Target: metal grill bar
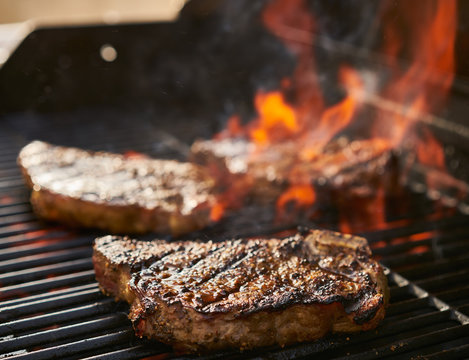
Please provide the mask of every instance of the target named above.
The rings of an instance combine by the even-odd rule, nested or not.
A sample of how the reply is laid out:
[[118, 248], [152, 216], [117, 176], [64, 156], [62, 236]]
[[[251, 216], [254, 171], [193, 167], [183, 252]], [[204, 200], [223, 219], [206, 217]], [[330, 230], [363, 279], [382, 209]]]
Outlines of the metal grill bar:
[[[61, 228], [49, 228], [36, 221], [29, 206], [28, 197], [16, 165], [17, 150], [24, 144], [11, 141], [2, 148], [9, 150], [0, 156], [0, 280], [3, 286], [0, 290], [0, 336], [4, 337], [2, 350], [14, 353], [13, 358], [27, 359], [72, 358], [107, 359], [126, 359], [153, 356], [175, 356], [168, 347], [158, 343], [137, 339], [125, 315], [127, 306], [102, 295], [95, 281], [90, 259], [93, 234], [80, 236]], [[407, 209], [405, 213], [395, 213], [385, 229], [364, 234], [384, 263], [394, 270], [387, 274], [391, 287], [391, 303], [383, 324], [375, 331], [349, 335], [334, 335], [313, 343], [301, 344], [285, 349], [262, 349], [240, 354], [236, 351], [209, 355], [204, 359], [251, 357], [268, 357], [281, 359], [318, 357], [316, 358], [407, 358], [414, 356], [454, 358], [468, 354], [468, 287], [464, 280], [469, 271], [465, 263], [469, 233], [468, 217], [459, 215], [435, 216], [434, 203], [419, 196], [417, 210]], [[122, 151], [126, 149], [167, 156], [183, 156], [188, 148], [184, 143], [152, 126], [146, 126], [154, 140], [146, 142], [132, 135], [125, 129], [115, 133], [107, 132], [102, 138], [96, 134], [88, 139], [82, 132], [79, 139], [61, 130], [53, 130], [48, 136], [57, 138], [62, 142], [97, 150]], [[246, 208], [246, 219], [233, 218], [234, 232], [220, 224], [195, 236], [217, 238], [275, 233], [289, 228], [288, 224], [276, 226], [258, 220], [259, 208]], [[417, 240], [406, 241], [405, 237], [420, 234]], [[96, 130], [90, 123], [89, 134]], [[141, 133], [141, 128], [136, 127], [135, 133]], [[449, 279], [454, 283], [448, 289]]]
[[0, 237], [16, 235], [27, 232], [31, 232], [39, 230], [43, 228], [41, 224], [38, 222], [30, 222], [28, 223], [22, 223], [11, 225], [4, 227], [0, 227]]
[[[44, 299], [32, 300], [26, 297], [24, 302], [18, 302], [9, 306], [5, 306], [0, 313], [0, 320], [5, 321], [15, 319], [37, 313], [44, 312], [73, 305], [102, 299], [102, 295], [96, 284], [89, 284], [84, 289], [85, 290], [48, 297]], [[86, 288], [92, 286], [90, 289], [86, 289]]]
[[429, 263], [420, 264], [412, 267], [408, 270], [404, 270], [400, 271], [400, 274], [405, 277], [414, 280], [416, 280], [443, 273], [469, 265], [469, 256], [463, 255], [465, 256], [452, 258], [451, 261], [439, 259], [433, 261]]
[[11, 272], [19, 270], [19, 269], [36, 267], [55, 262], [59, 263], [68, 260], [79, 258], [89, 258], [92, 252], [90, 247], [85, 247], [81, 248], [76, 248], [64, 250], [54, 251], [46, 254], [47, 256], [43, 253], [30, 256], [22, 257], [15, 259], [3, 261], [0, 262], [0, 275], [2, 272], [5, 276], [10, 275], [6, 272]]
[[20, 270], [0, 275], [0, 283], [5, 286], [21, 282], [26, 282], [38, 279], [52, 275], [68, 273], [88, 269], [92, 266], [91, 258], [87, 257], [88, 258], [74, 260], [60, 263], [60, 262], [50, 265], [40, 266], [33, 269]]
[[[154, 346], [148, 345], [141, 345], [139, 346], [129, 347], [125, 349], [118, 350], [94, 356], [84, 358], [83, 360], [126, 360], [145, 357], [155, 355], [155, 351]], [[161, 353], [168, 352], [171, 350], [168, 348], [161, 347]]]
[[114, 328], [123, 324], [127, 318], [125, 314], [121, 313], [115, 313], [117, 314], [110, 315], [100, 318], [94, 320], [84, 321], [77, 324], [66, 326], [56, 329], [47, 330], [2, 341], [0, 341], [0, 348], [6, 352], [11, 352], [17, 350], [26, 349], [38, 346], [44, 344], [81, 335], [89, 334], [91, 332], [96, 332], [100, 330], [106, 330]]
[[21, 296], [25, 294], [40, 291], [47, 291], [51, 289], [87, 282], [94, 280], [94, 270], [88, 270], [59, 276], [52, 278], [34, 281], [16, 285], [0, 288], [0, 299], [8, 298], [16, 296]]
[[92, 283], [74, 287], [59, 290], [55, 290], [51, 292], [46, 292], [35, 295], [23, 297], [24, 298], [18, 298], [5, 301], [2, 302], [2, 311], [9, 308], [10, 306], [17, 305], [23, 306], [25, 304], [29, 302], [36, 301], [49, 298], [54, 297], [58, 295], [64, 295], [85, 290], [91, 289], [98, 289], [97, 283]]
[[104, 335], [92, 337], [92, 336], [86, 339], [77, 341], [72, 341], [65, 344], [28, 353], [19, 354], [10, 358], [15, 359], [20, 359], [47, 360], [53, 358], [57, 358], [59, 359], [73, 356], [74, 355], [82, 353], [88, 350], [92, 350], [101, 348], [105, 348], [117, 343], [131, 343], [131, 341], [135, 336], [132, 330], [129, 329], [121, 330]]
[[[407, 338], [404, 340], [400, 340], [384, 346], [363, 352], [358, 355], [348, 355], [339, 359], [369, 359], [382, 358], [396, 354], [408, 352], [409, 350], [420, 349], [424, 348], [427, 344], [433, 344], [436, 342], [440, 345], [446, 341], [451, 341], [451, 340], [469, 335], [469, 325], [464, 325], [433, 332], [423, 335]], [[408, 353], [405, 357], [408, 358]]]
[[0, 206], [0, 216], [6, 216], [19, 214], [28, 213], [31, 211], [31, 207], [28, 203], [24, 203], [24, 204], [15, 205], [11, 206]]
[[442, 275], [415, 282], [419, 286], [429, 290], [429, 291], [433, 291], [450, 286], [454, 284], [464, 284], [469, 278], [469, 269], [466, 269]]
[[24, 233], [17, 235], [2, 237], [0, 241], [0, 249], [16, 246], [21, 246], [26, 244], [31, 243], [37, 242], [43, 240], [55, 239], [59, 239], [64, 240], [68, 236], [69, 238], [70, 234], [63, 231], [59, 231], [51, 229], [46, 232], [47, 236], [44, 235], [44, 231]]
[[65, 310], [32, 317], [3, 323], [0, 327], [0, 337], [13, 333], [18, 333], [33, 329], [38, 329], [62, 323], [76, 320], [102, 314], [109, 312], [117, 306], [113, 300], [113, 299], [108, 298], [91, 304]]
[[419, 298], [428, 298], [431, 304], [433, 305], [441, 311], [448, 309], [450, 309], [452, 313], [452, 316], [464, 325], [469, 324], [469, 317], [452, 308], [451, 306], [439, 299], [434, 296], [431, 296], [428, 292], [417, 285], [409, 282], [408, 280], [404, 278], [400, 275], [395, 273], [391, 273], [390, 275], [395, 282], [400, 284], [404, 286], [409, 286], [413, 294], [414, 294]]
[[[402, 314], [406, 314], [405, 316], [414, 311], [423, 309], [428, 304], [428, 300], [425, 298], [412, 298], [410, 299], [395, 303], [394, 302], [390, 304], [387, 310], [387, 316], [393, 316]], [[404, 288], [408, 291], [410, 291], [408, 287]], [[391, 292], [391, 296], [393, 296], [393, 292]], [[393, 301], [396, 301], [393, 297]]]
[[80, 247], [86, 245], [90, 245], [93, 240], [89, 237], [79, 237], [81, 238], [69, 239], [63, 241], [59, 238], [54, 239], [47, 241], [49, 244], [39, 243], [9, 248], [0, 250], [0, 260], [11, 259], [12, 256], [25, 256], [36, 255], [42, 253], [49, 252], [57, 250], [61, 250], [74, 247]]
[[[461, 359], [469, 357], [469, 344], [468, 345], [459, 346], [455, 346], [447, 350], [440, 351], [436, 352], [433, 354], [426, 355], [425, 358], [430, 360], [431, 359], [445, 360], [456, 359]], [[469, 343], [469, 339], [468, 338], [468, 343]]]
[[24, 213], [22, 214], [16, 214], [8, 216], [3, 216], [1, 219], [1, 226], [6, 226], [19, 223], [35, 222], [38, 220], [37, 219], [33, 214], [29, 213]]

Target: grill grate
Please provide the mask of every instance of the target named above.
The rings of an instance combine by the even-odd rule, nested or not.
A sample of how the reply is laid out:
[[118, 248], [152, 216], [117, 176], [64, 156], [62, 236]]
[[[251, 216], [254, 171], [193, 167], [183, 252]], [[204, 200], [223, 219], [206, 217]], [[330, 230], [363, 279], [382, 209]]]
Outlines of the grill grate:
[[[99, 233], [77, 232], [39, 222], [32, 213], [28, 201], [28, 195], [15, 162], [17, 151], [29, 140], [36, 137], [46, 140], [89, 148], [116, 151], [136, 150], [160, 157], [183, 158], [188, 147], [163, 129], [156, 130], [145, 120], [131, 131], [118, 131], [101, 136], [102, 124], [85, 123], [86, 131], [76, 134], [55, 129], [51, 132], [41, 129], [20, 137], [14, 129], [34, 120], [19, 118], [19, 123], [10, 121], [10, 126], [0, 139], [0, 358], [33, 359], [70, 358], [105, 359], [161, 358], [175, 356], [165, 345], [136, 338], [127, 318], [127, 304], [117, 303], [100, 293], [92, 269], [90, 244]], [[261, 358], [288, 359], [292, 358], [347, 359], [415, 358], [448, 359], [469, 357], [469, 247], [469, 218], [448, 209], [439, 209], [437, 204], [419, 195], [413, 195], [418, 209], [395, 214], [384, 229], [365, 233], [376, 255], [388, 269], [387, 274], [390, 284], [391, 302], [386, 319], [377, 330], [353, 335], [334, 335], [318, 341], [281, 349], [271, 348], [242, 353], [232, 352], [207, 355], [205, 359], [232, 358]], [[285, 228], [272, 226], [257, 219], [254, 226], [251, 215], [246, 217], [245, 235], [279, 231]], [[235, 235], [232, 230], [214, 226], [207, 236], [221, 237]], [[129, 119], [122, 115], [114, 121], [126, 123]], [[200, 129], [193, 130], [194, 136], [200, 135]]]

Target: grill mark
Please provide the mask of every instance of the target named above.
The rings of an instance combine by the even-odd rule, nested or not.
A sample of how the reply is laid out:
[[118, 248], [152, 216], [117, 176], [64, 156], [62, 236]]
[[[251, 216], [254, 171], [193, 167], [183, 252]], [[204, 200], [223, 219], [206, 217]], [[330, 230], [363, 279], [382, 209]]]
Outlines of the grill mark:
[[248, 260], [258, 254], [262, 249], [259, 244], [254, 243], [249, 246], [245, 246], [242, 253], [238, 257], [234, 258], [232, 262], [226, 264], [226, 266], [220, 269], [220, 271], [215, 274], [207, 279], [207, 280], [197, 284], [198, 288], [196, 289], [200, 289], [200, 285], [206, 284], [210, 281], [220, 277], [227, 272], [238, 266], [247, 260]]
[[154, 256], [147, 259], [140, 263], [135, 263], [131, 265], [131, 272], [139, 271], [140, 269], [136, 268], [139, 267], [147, 267], [151, 264], [149, 263], [154, 263], [155, 261], [159, 261], [164, 258], [169, 256], [179, 251], [176, 250], [178, 249], [169, 249], [168, 251], [164, 253], [159, 256]]
[[[308, 246], [297, 246], [305, 244], [302, 239], [289, 238], [284, 240], [238, 240], [210, 243], [191, 242], [169, 243], [175, 247], [174, 253], [162, 256], [159, 261], [153, 262], [148, 269], [143, 270], [133, 277], [134, 284], [130, 286], [139, 299], [144, 316], [152, 315], [160, 301], [168, 305], [180, 303], [185, 307], [204, 314], [231, 313], [234, 317], [243, 316], [263, 310], [278, 310], [296, 304], [329, 304], [333, 302], [341, 303], [354, 311], [351, 306], [363, 306], [364, 295], [377, 293], [371, 289], [359, 290], [360, 286], [367, 282], [359, 272], [369, 269], [361, 264], [352, 266], [351, 271], [358, 273], [356, 279], [341, 273], [342, 267], [349, 264], [340, 257], [329, 263], [330, 269], [319, 266], [318, 259]], [[205, 244], [204, 249], [196, 256], [177, 262], [180, 254], [201, 250]], [[169, 263], [169, 277], [164, 277], [160, 268], [165, 262]], [[349, 248], [344, 248], [344, 252], [351, 252]], [[191, 275], [195, 281], [189, 282]], [[233, 293], [235, 298], [228, 299]]]
[[[154, 297], [160, 295], [169, 303], [176, 302], [175, 297], [184, 293], [185, 286], [183, 284], [184, 276], [181, 276], [181, 273], [191, 267], [185, 267], [183, 266], [179, 269], [172, 269], [168, 271], [172, 274], [169, 277], [170, 281], [164, 278], [164, 270], [162, 271], [155, 265], [141, 272], [135, 273], [130, 280], [129, 285], [133, 291], [135, 291], [139, 297], [142, 308], [146, 314], [152, 313], [156, 310], [155, 306]], [[188, 261], [182, 264], [186, 265], [190, 264], [195, 260], [197, 264], [202, 260], [206, 259], [206, 250], [202, 254], [194, 259], [188, 259]], [[223, 250], [223, 244], [215, 249], [217, 250], [208, 248], [208, 251], [216, 252]], [[164, 265], [164, 262], [160, 262], [157, 266]], [[170, 301], [172, 297], [174, 301]]]
[[[177, 260], [179, 258], [178, 254], [184, 253], [185, 254], [192, 249], [200, 249], [205, 247], [202, 244], [196, 244], [180, 250], [152, 264], [149, 268], [137, 273], [133, 274], [130, 285], [136, 291], [145, 296], [145, 292], [147, 287], [152, 285], [156, 288], [163, 288], [166, 281], [161, 276], [165, 271], [172, 272], [169, 277], [172, 281], [172, 284], [168, 284], [167, 288], [175, 287], [174, 283], [183, 276], [181, 273], [199, 263], [203, 260], [207, 258], [207, 254], [214, 253], [222, 251], [224, 247], [224, 243], [217, 243], [210, 246], [206, 246], [203, 252], [202, 252], [193, 258], [186, 258], [179, 262], [171, 262], [172, 259], [168, 257], [173, 257]], [[167, 269], [161, 269], [169, 260], [171, 267]]]
[[[176, 253], [186, 253], [194, 249], [204, 249], [204, 251], [199, 254], [199, 256], [185, 262], [178, 263], [178, 262], [172, 263], [172, 270], [178, 273], [183, 271], [188, 268], [184, 265], [194, 266], [208, 256], [205, 255], [222, 250], [224, 244], [214, 244], [215, 248], [200, 246], [202, 245], [198, 244], [187, 247], [184, 247], [180, 250], [173, 254], [170, 254], [170, 256], [176, 256]], [[160, 265], [162, 265], [170, 259], [167, 259], [168, 256], [158, 260], [158, 261], [152, 264], [151, 265], [148, 270], [150, 276]], [[180, 269], [176, 269], [177, 266], [180, 266]]]
[[[259, 306], [262, 307], [262, 303], [270, 303], [274, 309], [281, 308], [293, 303], [299, 303], [304, 300], [305, 294], [312, 291], [306, 291], [305, 285], [307, 280], [306, 275], [313, 270], [309, 267], [301, 266], [301, 263], [286, 266], [281, 262], [275, 262], [272, 258], [292, 254], [292, 249], [288, 247], [294, 242], [290, 241], [271, 249], [266, 246], [258, 250], [253, 256], [263, 257], [269, 265], [267, 272], [263, 274], [259, 271], [259, 267], [242, 267], [243, 273], [237, 273], [233, 274], [232, 278], [241, 278], [246, 281], [241, 283], [231, 291], [220, 294], [212, 301], [204, 304], [203, 312], [212, 312], [217, 311], [216, 304], [220, 305], [218, 310], [222, 312], [229, 310], [230, 304], [228, 301], [228, 297], [233, 294], [238, 293], [242, 287], [246, 287], [246, 292], [250, 293], [250, 300], [254, 299], [253, 303], [259, 302]], [[315, 267], [320, 273], [333, 275], [343, 277], [342, 274], [336, 274], [332, 271], [325, 270], [318, 266], [316, 261], [310, 261], [309, 265]], [[274, 283], [270, 288], [262, 289], [262, 281], [259, 280], [262, 275], [268, 278], [263, 282]], [[296, 278], [302, 278], [294, 284], [290, 275], [296, 270]], [[255, 307], [239, 315], [246, 315], [256, 311]], [[293, 250], [296, 254], [301, 251], [298, 247], [294, 246]], [[328, 284], [336, 280], [328, 278]], [[314, 299], [309, 299], [313, 302], [320, 300], [319, 298]], [[351, 283], [357, 284], [356, 280], [351, 279]], [[258, 254], [264, 250], [268, 254]], [[233, 299], [233, 304], [241, 299]], [[236, 266], [242, 265], [241, 261]], [[287, 297], [283, 296], [286, 294], [290, 295]], [[297, 261], [301, 261], [299, 257]], [[214, 287], [218, 286], [214, 283]]]
[[[275, 271], [278, 272], [279, 262], [273, 260], [273, 256], [280, 256], [280, 257], [292, 252], [298, 251], [298, 247], [288, 248], [289, 245], [296, 245], [297, 239], [286, 239], [278, 244], [270, 248], [268, 240], [262, 244], [262, 247], [256, 246], [257, 249], [247, 253], [244, 257], [240, 259], [227, 269], [207, 281], [206, 284], [211, 281], [214, 282], [222, 277], [226, 273], [235, 268], [244, 272], [240, 274], [239, 272], [232, 274], [232, 279], [241, 279], [246, 281], [240, 283], [230, 291], [225, 290], [222, 292], [212, 301], [205, 302], [202, 311], [207, 310], [213, 303], [220, 303], [226, 300], [232, 294], [239, 292], [240, 288], [249, 284], [253, 284], [259, 280], [260, 276], [265, 276], [267, 275], [278, 282], [279, 276], [274, 277], [272, 275]], [[256, 258], [258, 257], [264, 259], [264, 263], [271, 265], [266, 269], [267, 271], [263, 273], [256, 264], [252, 267], [249, 261], [252, 258]], [[200, 287], [196, 291], [203, 291], [204, 289]], [[214, 283], [214, 287], [218, 287], [220, 286]], [[248, 266], [239, 266], [244, 264]], [[269, 290], [274, 291], [275, 288]]]
[[[203, 312], [207, 312], [207, 308], [214, 303], [219, 303], [225, 300], [227, 300], [230, 295], [239, 292], [239, 290], [242, 286], [252, 282], [253, 281], [252, 276], [249, 279], [246, 275], [247, 271], [242, 274], [233, 275], [233, 278], [237, 278], [242, 280], [238, 285], [231, 290], [227, 291], [224, 289], [219, 293], [217, 297], [210, 301], [204, 301], [200, 310]], [[260, 247], [259, 249], [253, 250], [250, 254], [249, 252], [245, 252], [243, 257], [237, 261], [231, 264], [230, 266], [206, 281], [202, 284], [207, 284], [211, 281], [217, 280], [223, 277], [228, 272], [245, 263], [256, 256], [265, 249]], [[199, 286], [195, 291], [200, 292], [205, 290]], [[255, 275], [256, 277], [256, 281], [259, 277], [257, 271]], [[244, 271], [246, 268], [243, 268]]]
[[[295, 239], [287, 239], [274, 246], [271, 250], [267, 240], [261, 244], [257, 242], [251, 243], [245, 250], [243, 256], [230, 264], [224, 269], [215, 275], [200, 283], [192, 290], [196, 293], [203, 292], [207, 288], [199, 286], [204, 284], [215, 283], [212, 288], [221, 288], [224, 284], [220, 285], [216, 284], [216, 280], [221, 280], [226, 274], [232, 270], [237, 272], [231, 274], [230, 278], [241, 280], [234, 288], [228, 291], [224, 289], [216, 294], [211, 300], [208, 296], [202, 300], [200, 311], [204, 312], [207, 309], [214, 303], [220, 303], [227, 299], [232, 294], [239, 292], [239, 289], [245, 285], [254, 283], [259, 279], [260, 275], [271, 275], [276, 268], [271, 265], [279, 265], [279, 263], [272, 260], [273, 256], [283, 256], [287, 253], [297, 250], [296, 246], [289, 248], [288, 246], [296, 243]], [[266, 260], [264, 262], [270, 265], [266, 270], [268, 271], [262, 274], [257, 264], [251, 266], [250, 260], [258, 257]], [[214, 289], [209, 289], [211, 293]]]
[[[226, 242], [220, 244], [219, 248], [212, 252], [211, 256], [206, 256], [194, 266], [183, 268], [180, 272], [174, 273], [166, 279], [160, 279], [155, 268], [151, 271], [147, 271], [142, 277], [147, 277], [134, 286], [140, 288], [138, 293], [142, 294], [141, 298], [146, 312], [150, 312], [154, 311], [154, 307], [150, 299], [154, 296], [158, 294], [164, 298], [170, 304], [176, 301], [182, 301], [189, 305], [194, 305], [197, 309], [201, 307], [201, 304], [197, 305], [202, 299], [195, 299], [202, 294], [197, 290], [199, 285], [211, 279], [218, 274], [242, 261], [248, 254], [251, 248], [260, 246], [258, 243], [252, 243], [248, 246], [239, 239], [230, 243], [230, 250], [239, 250], [241, 245], [243, 245], [237, 256], [229, 258], [229, 262], [224, 262], [222, 266], [210, 271], [205, 271], [205, 268], [212, 262], [212, 258], [220, 254], [227, 254]], [[186, 280], [194, 275], [194, 271], [202, 270], [202, 278], [190, 284]], [[220, 259], [215, 259], [215, 264], [221, 264]], [[199, 276], [197, 272], [194, 276]]]
[[149, 262], [167, 255], [172, 252], [176, 251], [178, 249], [165, 246], [167, 250], [159, 254], [154, 254], [153, 249], [159, 246], [164, 246], [164, 244], [160, 244], [153, 246], [144, 242], [132, 242], [133, 248], [127, 248], [128, 241], [124, 240], [122, 241], [112, 237], [110, 240], [104, 240], [110, 242], [96, 245], [101, 248], [100, 252], [107, 258], [109, 262], [115, 265], [121, 265], [126, 264], [130, 266], [137, 266], [145, 262]]
[[[230, 246], [227, 250], [226, 243], [220, 243], [221, 246], [215, 251], [200, 261], [194, 266], [188, 267], [184, 269], [179, 273], [177, 274], [179, 277], [191, 277], [197, 274], [193, 274], [198, 270], [204, 270], [205, 263], [210, 264], [213, 258], [220, 254], [225, 255], [231, 250], [239, 250], [240, 245], [242, 245], [241, 253], [244, 254], [246, 253], [246, 249], [245, 245], [240, 240], [236, 240], [230, 244]], [[236, 261], [236, 257], [232, 260], [225, 264], [221, 263], [220, 259], [215, 258], [213, 263], [217, 265], [221, 265], [224, 267], [219, 267], [214, 271], [202, 271], [202, 280], [201, 280], [193, 285], [196, 286], [211, 278], [218, 273], [228, 266], [234, 261]], [[179, 280], [177, 277], [173, 280]]]
[[[226, 264], [223, 268], [220, 269], [205, 280], [195, 285], [197, 286], [196, 290], [200, 289], [200, 285], [206, 284], [206, 283], [215, 278], [220, 276], [244, 261], [250, 257], [255, 253], [257, 253], [260, 245], [256, 243], [250, 244], [243, 244], [244, 246], [242, 252], [230, 262]], [[252, 253], [249, 252], [252, 251]]]

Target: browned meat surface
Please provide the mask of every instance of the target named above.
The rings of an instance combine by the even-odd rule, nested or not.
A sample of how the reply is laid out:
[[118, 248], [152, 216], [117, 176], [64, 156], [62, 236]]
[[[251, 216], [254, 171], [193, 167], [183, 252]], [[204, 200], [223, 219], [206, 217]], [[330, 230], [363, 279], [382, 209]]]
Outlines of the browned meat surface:
[[191, 148], [190, 160], [207, 168], [222, 189], [229, 188], [234, 181], [245, 187], [246, 193], [256, 201], [263, 203], [272, 203], [287, 188], [287, 178], [293, 159], [291, 155], [293, 153], [288, 144], [283, 146], [277, 145], [264, 152], [257, 152], [254, 144], [244, 139], [225, 139], [221, 140], [203, 140], [195, 141]]
[[147, 242], [111, 236], [95, 239], [93, 259], [96, 277], [104, 293], [131, 303], [130, 317], [137, 335], [156, 339], [173, 346], [178, 352], [202, 352], [227, 348], [247, 349], [260, 346], [282, 345], [317, 339], [329, 332], [350, 332], [373, 329], [384, 316], [388, 294], [387, 283], [381, 267], [372, 258], [366, 239], [327, 231], [314, 230], [284, 239], [245, 239], [216, 242], [185, 241], [168, 243], [160, 240]]
[[75, 148], [54, 146], [40, 141], [34, 141], [21, 150], [18, 161], [27, 183], [32, 189], [31, 202], [37, 215], [45, 219], [57, 221], [76, 226], [99, 228], [115, 233], [141, 233], [151, 231], [165, 233], [180, 234], [199, 229], [208, 224], [210, 209], [214, 202], [214, 181], [203, 169], [194, 164], [165, 160], [158, 160], [141, 157], [131, 158], [121, 155], [102, 152], [91, 152]]
[[270, 146], [265, 150], [256, 148], [254, 144], [244, 139], [236, 138], [217, 140], [200, 140], [195, 142], [191, 149], [191, 160], [209, 169], [211, 173], [220, 184], [236, 181], [243, 181], [249, 189], [247, 193], [256, 201], [264, 202], [273, 202], [289, 185], [310, 184], [333, 191], [337, 189], [349, 195], [368, 196], [374, 194], [378, 184], [382, 181], [383, 175], [389, 165], [392, 154], [385, 142], [367, 140], [345, 141], [333, 141], [324, 148], [322, 152], [312, 159], [302, 159], [299, 150], [300, 145], [292, 142], [286, 142]]

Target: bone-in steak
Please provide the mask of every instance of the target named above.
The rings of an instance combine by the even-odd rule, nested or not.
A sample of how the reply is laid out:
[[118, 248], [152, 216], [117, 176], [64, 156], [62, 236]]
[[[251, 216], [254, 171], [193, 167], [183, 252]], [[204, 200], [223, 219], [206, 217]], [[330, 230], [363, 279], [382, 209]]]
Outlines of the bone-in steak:
[[34, 141], [21, 150], [18, 161], [28, 185], [32, 188], [31, 202], [36, 213], [43, 218], [62, 222], [75, 226], [99, 228], [116, 233], [141, 233], [149, 231], [177, 234], [185, 233], [204, 227], [209, 221], [210, 209], [215, 200], [213, 193], [214, 181], [203, 169], [196, 165], [167, 160], [158, 160], [142, 157], [128, 157], [121, 155], [103, 152], [92, 152], [74, 148], [55, 146], [39, 141]]
[[387, 283], [381, 266], [372, 259], [366, 239], [327, 231], [313, 230], [284, 239], [242, 239], [219, 242], [181, 241], [172, 243], [160, 240], [147, 242], [126, 238], [109, 236], [96, 239], [93, 258], [96, 276], [104, 293], [131, 303], [130, 317], [137, 335], [156, 339], [171, 345], [178, 351], [193, 352], [231, 348], [245, 349], [276, 344], [283, 345], [317, 339], [329, 332], [351, 332], [375, 328], [384, 315], [387, 298]]

